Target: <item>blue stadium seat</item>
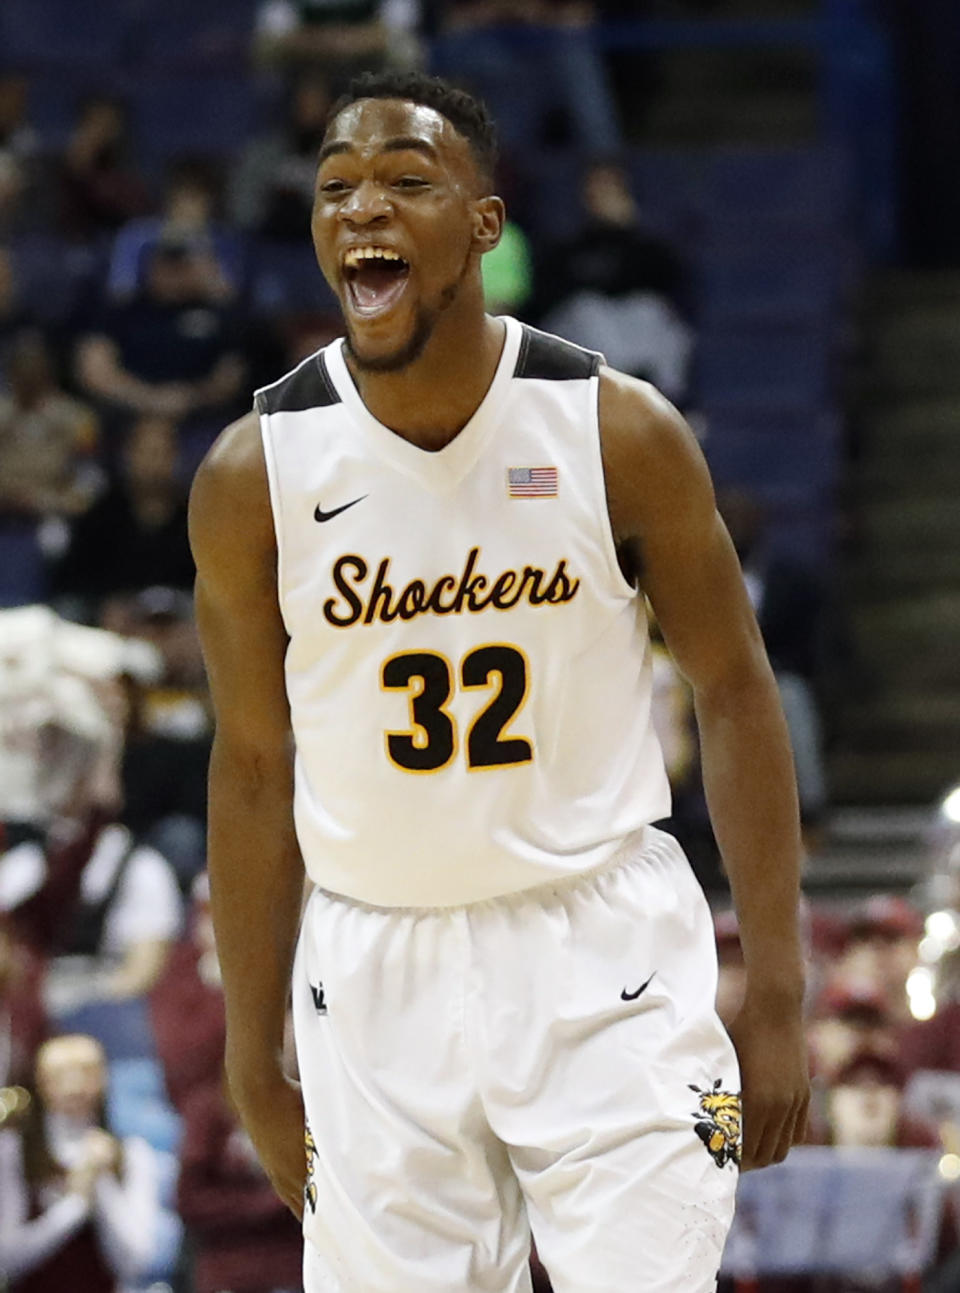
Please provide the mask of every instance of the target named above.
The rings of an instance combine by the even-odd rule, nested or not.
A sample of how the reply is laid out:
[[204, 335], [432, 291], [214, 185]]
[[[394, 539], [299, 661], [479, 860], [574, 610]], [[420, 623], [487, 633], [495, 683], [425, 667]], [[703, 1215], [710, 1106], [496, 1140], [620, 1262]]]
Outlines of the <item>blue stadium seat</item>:
[[107, 1099], [107, 1119], [113, 1133], [121, 1137], [134, 1135], [142, 1137], [156, 1149], [165, 1153], [176, 1153], [182, 1130], [180, 1119], [168, 1100], [160, 1062], [154, 1058], [140, 1057], [112, 1061], [109, 1066], [109, 1081]]
[[821, 405], [830, 402], [830, 382], [831, 328], [811, 327], [804, 321], [794, 321], [771, 326], [704, 327], [700, 336], [696, 358], [697, 389], [703, 406], [731, 405], [743, 408], [781, 407]]
[[826, 319], [832, 315], [838, 304], [842, 288], [839, 247], [833, 240], [801, 237], [801, 229], [789, 226], [766, 230], [764, 237], [747, 242], [710, 241], [701, 247], [698, 282], [701, 315], [708, 318], [732, 320], [796, 318]]
[[944, 1183], [937, 1177], [937, 1153], [923, 1150], [872, 1149], [839, 1149], [804, 1147], [793, 1150], [787, 1162], [740, 1177], [736, 1219], [727, 1244], [722, 1270], [753, 1289], [758, 1277], [833, 1275], [851, 1277], [870, 1275], [871, 1281], [901, 1277], [904, 1289], [918, 1287], [916, 1277], [928, 1270], [935, 1256], [945, 1198]]
[[46, 233], [31, 233], [17, 238], [12, 244], [12, 261], [21, 297], [34, 319], [46, 326], [60, 325], [69, 320], [82, 299], [103, 273], [105, 256], [98, 248], [69, 242]]
[[264, 313], [336, 313], [338, 308], [336, 299], [321, 275], [309, 237], [309, 232], [305, 229], [303, 241], [290, 243], [263, 240], [258, 243], [253, 253], [252, 287], [251, 293], [253, 306]]
[[747, 220], [774, 215], [803, 221], [807, 228], [834, 228], [845, 221], [850, 201], [848, 164], [841, 152], [825, 145], [807, 148], [783, 149], [742, 149], [720, 150], [712, 155], [704, 177], [702, 200], [706, 214], [742, 213]]
[[147, 158], [147, 164], [162, 164], [174, 155], [184, 153], [229, 156], [238, 152], [253, 132], [258, 120], [256, 89], [250, 77], [241, 73], [168, 74], [154, 72], [144, 76], [132, 86], [130, 95], [134, 132], [139, 146], [137, 155]]
[[772, 493], [806, 503], [830, 500], [839, 482], [842, 459], [842, 450], [838, 420], [831, 413], [815, 409], [794, 410], [718, 410], [708, 417], [708, 432], [704, 447], [713, 477], [718, 485], [744, 486], [768, 495]]
[[162, 4], [149, 5], [137, 29], [138, 55], [146, 65], [159, 68], [171, 68], [187, 65], [231, 64], [248, 58], [259, 0], [204, 0], [201, 6], [194, 0], [163, 0]]
[[57, 1015], [56, 1022], [60, 1031], [90, 1034], [99, 1040], [110, 1063], [131, 1060], [153, 1060], [155, 1049], [146, 1000], [140, 998], [93, 1001]]
[[690, 214], [702, 212], [704, 204], [704, 194], [710, 154], [692, 150], [640, 150], [633, 155], [629, 163], [629, 169], [641, 206], [652, 213], [663, 207], [675, 211]]
[[0, 520], [0, 607], [12, 607], [32, 604], [44, 600], [47, 589], [47, 579], [45, 565], [38, 541], [35, 526]]
[[80, 6], [73, 0], [4, 0], [0, 7], [0, 47], [4, 60], [13, 63], [79, 65], [107, 67], [121, 63], [126, 53], [130, 27], [128, 19], [129, 6], [118, 0], [100, 0]]

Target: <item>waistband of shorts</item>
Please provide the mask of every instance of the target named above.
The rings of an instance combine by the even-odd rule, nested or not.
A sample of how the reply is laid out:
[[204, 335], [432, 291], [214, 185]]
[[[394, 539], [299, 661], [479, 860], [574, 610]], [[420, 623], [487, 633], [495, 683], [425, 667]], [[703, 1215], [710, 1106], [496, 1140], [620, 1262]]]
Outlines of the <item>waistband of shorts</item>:
[[317, 886], [314, 891], [329, 901], [363, 911], [380, 914], [405, 915], [413, 918], [465, 912], [478, 912], [486, 908], [506, 906], [516, 907], [526, 902], [563, 897], [627, 866], [640, 862], [653, 852], [664, 848], [680, 849], [675, 837], [647, 823], [621, 841], [609, 858], [591, 868], [557, 876], [536, 885], [464, 903], [439, 906], [381, 906]]

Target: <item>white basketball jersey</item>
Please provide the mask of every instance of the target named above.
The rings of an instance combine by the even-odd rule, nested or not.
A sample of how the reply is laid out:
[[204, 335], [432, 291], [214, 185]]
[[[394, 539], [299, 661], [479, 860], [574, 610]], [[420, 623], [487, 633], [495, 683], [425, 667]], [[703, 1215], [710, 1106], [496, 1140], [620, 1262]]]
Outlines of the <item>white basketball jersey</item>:
[[488, 393], [467, 426], [439, 452], [421, 450], [374, 419], [358, 395], [338, 340], [257, 394], [277, 538], [279, 604], [289, 638], [285, 668], [296, 748], [294, 811], [297, 834], [309, 876], [324, 889], [379, 906], [452, 906], [514, 892], [603, 865], [631, 832], [670, 813], [668, 782], [651, 718], [652, 668], [644, 604], [618, 567], [606, 504], [597, 418], [599, 356], [507, 319], [503, 353]]

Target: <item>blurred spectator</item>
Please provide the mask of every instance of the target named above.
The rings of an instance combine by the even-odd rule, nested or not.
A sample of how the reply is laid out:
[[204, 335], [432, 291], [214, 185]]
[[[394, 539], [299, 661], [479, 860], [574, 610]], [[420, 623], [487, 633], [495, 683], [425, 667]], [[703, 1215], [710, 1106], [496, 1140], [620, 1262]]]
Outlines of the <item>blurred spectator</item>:
[[899, 1024], [912, 1022], [906, 985], [910, 971], [917, 965], [918, 943], [923, 933], [923, 922], [918, 913], [905, 898], [880, 894], [870, 898], [857, 909], [849, 921], [844, 949], [837, 966], [837, 974], [848, 981], [872, 986], [885, 998], [892, 1018]]
[[43, 195], [41, 191], [40, 137], [27, 118], [27, 80], [22, 74], [12, 71], [0, 72], [0, 237], [35, 227], [40, 219]]
[[119, 1002], [144, 996], [158, 980], [170, 945], [180, 929], [181, 905], [176, 879], [165, 859], [154, 849], [142, 845], [116, 817], [120, 807], [118, 770], [123, 713], [123, 695], [118, 682], [91, 693], [87, 703], [99, 706], [106, 721], [100, 740], [72, 741], [62, 749], [59, 768], [51, 755], [42, 765], [58, 788], [48, 828], [29, 835], [0, 856], [0, 900], [15, 928], [38, 954], [49, 957], [44, 994], [50, 1011], [60, 1018], [93, 1001]]
[[260, 1165], [251, 1142], [230, 1103], [223, 1080], [196, 1087], [187, 1098], [184, 1109], [184, 1132], [180, 1155], [178, 1207], [194, 1245], [193, 1286], [195, 1293], [290, 1293], [301, 1290], [302, 1240], [299, 1225], [278, 1197]]
[[0, 512], [38, 519], [50, 515], [75, 516], [88, 509], [102, 486], [104, 477], [92, 458], [97, 443], [98, 425], [92, 409], [61, 391], [57, 384], [51, 355], [43, 333], [36, 329], [21, 330], [13, 339], [7, 364], [9, 395], [0, 395]]
[[279, 129], [252, 139], [246, 147], [232, 175], [230, 203], [232, 217], [239, 226], [267, 238], [300, 242], [308, 239], [314, 195], [318, 157], [332, 100], [327, 81], [317, 73], [300, 75], [293, 84], [286, 101], [284, 118]]
[[538, 270], [538, 308], [543, 328], [602, 353], [610, 365], [654, 383], [672, 401], [683, 404], [687, 391], [693, 336], [678, 307], [683, 295], [684, 270], [677, 254], [668, 244], [645, 230], [625, 173], [617, 166], [595, 163], [585, 172], [582, 194], [587, 223], [572, 241], [549, 250]]
[[827, 1097], [826, 1142], [835, 1146], [847, 1148], [937, 1148], [939, 1139], [935, 1128], [906, 1118], [903, 1107], [903, 1073], [896, 1060], [882, 1053], [865, 1050], [853, 1054], [835, 1076]]
[[17, 273], [15, 258], [10, 248], [0, 241], [0, 391], [8, 386], [7, 373], [10, 349], [14, 338], [31, 319], [23, 295]]
[[99, 1045], [92, 1037], [73, 1035], [52, 1039], [41, 1048], [36, 1063], [36, 1092], [23, 1132], [0, 1131], [0, 1273], [7, 1277], [11, 1293], [63, 1293], [69, 1289], [84, 1293], [118, 1293], [145, 1269], [152, 1255], [159, 1213], [155, 1158], [150, 1146], [135, 1137], [119, 1141], [104, 1126], [104, 1104], [107, 1076], [105, 1058]]
[[416, 45], [413, 34], [417, 6], [410, 0], [263, 0], [258, 12], [254, 41], [255, 56], [262, 62], [288, 70], [309, 67], [335, 78], [334, 89], [338, 95], [354, 75], [366, 70], [378, 70], [388, 63], [407, 66], [416, 58]]
[[488, 103], [497, 122], [505, 151], [517, 158], [537, 154], [546, 143], [575, 147], [586, 154], [613, 156], [622, 145], [620, 126], [603, 58], [594, 38], [595, 6], [584, 0], [450, 0], [441, 10], [442, 29], [434, 47], [434, 71], [466, 85]]
[[180, 241], [206, 247], [207, 278], [204, 295], [213, 304], [226, 301], [237, 295], [243, 279], [243, 246], [237, 233], [220, 222], [221, 181], [217, 165], [211, 158], [183, 156], [171, 164], [161, 214], [132, 220], [119, 230], [114, 240], [107, 277], [106, 294], [116, 302], [132, 298], [142, 289], [153, 252], [159, 242]]
[[98, 602], [110, 595], [133, 592], [156, 584], [183, 589], [192, 588], [194, 568], [188, 545], [186, 491], [178, 472], [177, 434], [173, 423], [160, 416], [145, 415], [132, 425], [123, 449], [120, 474], [113, 484], [72, 527], [68, 548], [52, 574], [53, 589], [58, 595]]
[[808, 1028], [812, 1069], [815, 1075], [829, 1084], [856, 1053], [865, 1050], [895, 1061], [899, 1053], [899, 1034], [892, 1017], [887, 999], [878, 988], [868, 983], [851, 983], [837, 982], [825, 990], [815, 1008], [815, 1014]]
[[194, 881], [192, 907], [188, 931], [173, 950], [166, 967], [151, 996], [151, 1017], [157, 1052], [163, 1066], [166, 1088], [172, 1103], [182, 1114], [189, 1096], [198, 1088], [218, 1087], [221, 1078], [225, 1043], [225, 1013], [221, 976], [210, 909], [208, 880], [204, 873]]
[[86, 395], [114, 410], [154, 415], [179, 420], [202, 415], [219, 426], [234, 412], [243, 385], [244, 371], [234, 313], [218, 298], [221, 276], [206, 240], [168, 233], [154, 245], [148, 260], [142, 290], [131, 300], [105, 308], [78, 340], [77, 378]]
[[905, 1030], [902, 1046], [902, 1058], [911, 1073], [918, 1071], [933, 1071], [960, 1074], [960, 1001], [951, 999], [939, 1006], [935, 1015], [930, 1019], [911, 1023]]
[[11, 151], [0, 148], [0, 238], [6, 239], [22, 231], [26, 220], [24, 201], [27, 185], [23, 164]]
[[95, 94], [79, 104], [77, 119], [59, 167], [59, 229], [67, 238], [89, 242], [104, 234], [113, 233], [129, 220], [148, 211], [152, 203], [146, 184], [129, 159], [129, 125], [127, 108], [121, 101], [108, 95]]
[[40, 150], [39, 135], [29, 122], [27, 114], [27, 99], [28, 83], [24, 74], [14, 71], [0, 71], [0, 152], [8, 152], [20, 162], [29, 164], [36, 158]]
[[8, 920], [0, 914], [0, 1038], [6, 1039], [0, 1046], [0, 1088], [17, 1085], [24, 1086], [32, 1081], [35, 1055], [49, 1033], [41, 992], [42, 965], [15, 936]]
[[744, 489], [718, 490], [718, 506], [740, 560], [747, 589], [778, 684], [793, 749], [801, 811], [805, 826], [815, 826], [827, 806], [827, 789], [822, 747], [821, 722], [814, 686], [820, 669], [825, 615], [825, 598], [821, 586], [810, 572], [784, 558], [771, 555], [763, 540], [766, 521], [764, 506]]
[[186, 894], [205, 863], [206, 773], [213, 733], [203, 663], [190, 594], [171, 588], [153, 586], [132, 597], [115, 599], [104, 608], [103, 625], [132, 638], [140, 638], [155, 646], [163, 662], [162, 677], [146, 685], [131, 682], [128, 694], [130, 706], [121, 773], [126, 823], [147, 842], [158, 848], [174, 868], [181, 890]]
[[[76, 788], [82, 784], [89, 808], [91, 800], [102, 813], [113, 813], [118, 805], [118, 780], [111, 765], [121, 735], [116, 715], [119, 677], [133, 677], [144, 683], [159, 676], [162, 662], [149, 644], [66, 621], [45, 606], [35, 605], [0, 611], [0, 784], [0, 821], [3, 827], [2, 847], [10, 851], [41, 838], [57, 817], [69, 813]], [[0, 883], [0, 908], [10, 909], [23, 898], [23, 890]], [[33, 883], [36, 868], [30, 864], [20, 868], [21, 881]]]

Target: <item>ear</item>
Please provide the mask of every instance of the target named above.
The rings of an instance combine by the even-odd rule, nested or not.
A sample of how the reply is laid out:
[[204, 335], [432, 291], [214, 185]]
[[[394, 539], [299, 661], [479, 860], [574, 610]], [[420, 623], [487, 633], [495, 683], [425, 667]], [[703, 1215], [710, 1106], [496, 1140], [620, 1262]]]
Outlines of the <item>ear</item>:
[[473, 201], [473, 241], [475, 249], [481, 255], [494, 249], [500, 241], [506, 217], [504, 202], [498, 196], [490, 195]]

